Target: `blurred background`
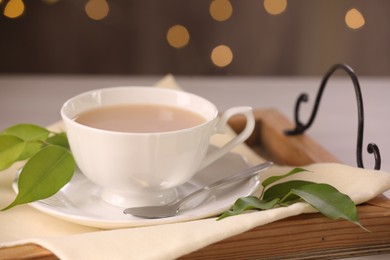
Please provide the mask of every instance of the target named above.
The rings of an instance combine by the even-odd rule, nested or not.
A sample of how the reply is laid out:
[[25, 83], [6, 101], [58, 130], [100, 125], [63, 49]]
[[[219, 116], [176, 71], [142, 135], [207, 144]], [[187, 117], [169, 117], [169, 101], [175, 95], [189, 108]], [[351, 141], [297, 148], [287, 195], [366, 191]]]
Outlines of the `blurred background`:
[[359, 75], [372, 76], [390, 76], [390, 32], [388, 28], [390, 4], [388, 0], [367, 1], [363, 0], [297, 0], [293, 1], [279, 0], [141, 0], [0, 0], [0, 73], [91, 74], [157, 75], [171, 73], [178, 75], [276, 75], [323, 75], [332, 64], [340, 62], [349, 64]]

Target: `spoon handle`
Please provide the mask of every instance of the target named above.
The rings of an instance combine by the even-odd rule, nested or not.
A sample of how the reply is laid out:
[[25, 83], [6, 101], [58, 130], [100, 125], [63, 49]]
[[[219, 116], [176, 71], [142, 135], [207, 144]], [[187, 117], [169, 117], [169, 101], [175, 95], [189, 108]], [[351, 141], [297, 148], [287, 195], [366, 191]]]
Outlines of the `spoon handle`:
[[224, 178], [213, 183], [203, 187], [191, 193], [179, 201], [180, 203], [181, 204], [195, 196], [196, 196], [204, 192], [217, 187], [220, 186], [236, 182], [240, 180], [248, 179], [254, 176], [267, 169], [274, 164], [268, 160], [267, 162], [260, 164], [254, 166], [241, 171], [231, 176]]

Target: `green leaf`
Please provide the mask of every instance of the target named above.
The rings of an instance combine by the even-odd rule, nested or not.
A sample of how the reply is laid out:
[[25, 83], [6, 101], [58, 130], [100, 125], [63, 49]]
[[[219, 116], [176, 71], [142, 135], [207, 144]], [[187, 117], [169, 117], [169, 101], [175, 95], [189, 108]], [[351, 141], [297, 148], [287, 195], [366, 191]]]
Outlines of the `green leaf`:
[[[286, 182], [285, 182], [274, 185], [267, 189], [264, 193], [262, 199], [265, 200], [272, 200], [276, 198], [282, 199], [290, 193], [291, 189], [298, 188], [304, 185], [310, 184], [314, 183], [313, 182], [298, 180], [294, 180]], [[293, 201], [299, 199], [299, 196], [292, 194], [287, 197], [289, 198], [284, 199], [283, 202]]]
[[22, 152], [17, 160], [18, 161], [24, 160], [29, 158], [36, 154], [41, 148], [42, 147], [42, 143], [38, 142], [33, 142], [25, 141], [25, 145]]
[[367, 231], [359, 222], [355, 203], [346, 195], [340, 192], [332, 186], [327, 184], [321, 184], [300, 180], [294, 180], [276, 184], [266, 189], [270, 185], [286, 177], [307, 170], [299, 168], [296, 168], [285, 174], [280, 176], [273, 176], [263, 181], [263, 191], [259, 198], [253, 196], [237, 199], [231, 210], [225, 212], [216, 220], [219, 220], [231, 216], [242, 214], [245, 210], [265, 210], [277, 207], [281, 207], [288, 206], [299, 201], [304, 200], [328, 218], [335, 219], [341, 218], [351, 222], [359, 226], [363, 229]]
[[341, 218], [349, 221], [356, 224], [364, 229], [359, 222], [355, 203], [346, 195], [340, 192], [332, 186], [327, 184], [319, 184], [315, 183], [302, 186], [291, 190], [292, 193], [300, 197], [323, 214], [329, 218], [333, 219], [337, 219]]
[[247, 196], [249, 197], [244, 197], [237, 200], [233, 206], [233, 210], [236, 211], [240, 211], [255, 209], [266, 210], [271, 208], [279, 201], [277, 200], [267, 201], [259, 199], [258, 197], [254, 196]]
[[30, 124], [17, 124], [6, 129], [0, 134], [5, 135], [9, 135], [17, 137], [25, 141], [25, 145], [24, 149], [17, 160], [17, 161], [24, 160], [29, 158], [35, 154], [40, 150], [42, 146], [42, 142], [49, 136], [50, 132], [46, 129], [42, 127], [36, 125]]
[[27, 162], [19, 176], [18, 185], [19, 192], [15, 200], [10, 205], [2, 210], [5, 210], [21, 204], [28, 203], [42, 199], [48, 198], [58, 192], [72, 178], [75, 167], [75, 163], [73, 158], [69, 151], [59, 146], [47, 146], [41, 150], [36, 154]]
[[226, 211], [222, 214], [222, 215], [217, 218], [217, 220], [221, 220], [225, 218], [237, 215], [242, 214], [242, 210], [241, 212], [230, 210]]
[[0, 135], [0, 171], [5, 169], [9, 167], [19, 159], [25, 147], [26, 143], [26, 142], [19, 138], [15, 136], [9, 135]]
[[70, 149], [67, 137], [65, 133], [59, 133], [50, 137], [46, 140], [46, 144], [47, 143], [60, 146], [66, 148], [66, 149]]
[[279, 176], [272, 176], [268, 178], [262, 182], [262, 185], [264, 188], [275, 182], [280, 180], [286, 177], [302, 172], [307, 170], [300, 168], [294, 168], [289, 172], [283, 175]]
[[16, 136], [26, 141], [35, 141], [39, 140], [42, 141], [46, 139], [49, 136], [50, 132], [46, 129], [42, 127], [36, 125], [30, 124], [18, 124], [8, 128], [3, 131], [3, 134]]
[[260, 199], [254, 196], [247, 196], [249, 197], [245, 197], [237, 199], [232, 208], [232, 210], [227, 211], [222, 214], [218, 219], [218, 220], [231, 216], [237, 215], [243, 213], [244, 211], [256, 209], [257, 210], [265, 210], [273, 208], [279, 201], [279, 199], [275, 199], [271, 201], [260, 200]]

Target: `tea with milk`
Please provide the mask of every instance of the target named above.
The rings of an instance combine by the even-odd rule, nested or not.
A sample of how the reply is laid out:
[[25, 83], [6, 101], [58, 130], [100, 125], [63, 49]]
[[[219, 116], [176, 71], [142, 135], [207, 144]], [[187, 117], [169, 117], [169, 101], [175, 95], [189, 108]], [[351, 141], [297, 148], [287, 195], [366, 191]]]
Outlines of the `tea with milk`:
[[202, 116], [191, 111], [171, 106], [156, 104], [123, 104], [119, 105], [109, 105], [95, 108], [81, 113], [74, 118], [75, 121], [79, 123], [87, 126], [104, 130], [121, 132], [142, 133], [148, 133], [174, 131], [193, 127], [206, 122], [206, 119]]

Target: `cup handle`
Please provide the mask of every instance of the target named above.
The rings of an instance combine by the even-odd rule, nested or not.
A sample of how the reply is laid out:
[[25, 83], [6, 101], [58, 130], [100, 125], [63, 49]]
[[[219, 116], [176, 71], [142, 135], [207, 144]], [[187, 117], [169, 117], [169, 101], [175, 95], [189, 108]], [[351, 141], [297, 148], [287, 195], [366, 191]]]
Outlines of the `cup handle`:
[[244, 142], [252, 133], [254, 129], [255, 125], [255, 121], [251, 107], [241, 106], [243, 107], [234, 107], [227, 110], [223, 113], [214, 129], [214, 134], [221, 133], [225, 133], [228, 125], [228, 121], [231, 117], [235, 115], [240, 114], [244, 115], [246, 119], [246, 125], [242, 132], [236, 136], [226, 144], [207, 155], [200, 166], [200, 170], [204, 168], [227, 153], [235, 147], [240, 144]]

